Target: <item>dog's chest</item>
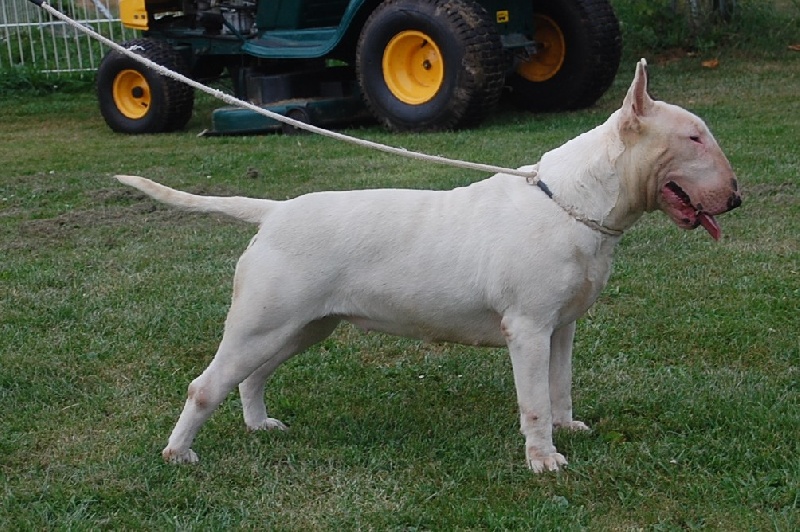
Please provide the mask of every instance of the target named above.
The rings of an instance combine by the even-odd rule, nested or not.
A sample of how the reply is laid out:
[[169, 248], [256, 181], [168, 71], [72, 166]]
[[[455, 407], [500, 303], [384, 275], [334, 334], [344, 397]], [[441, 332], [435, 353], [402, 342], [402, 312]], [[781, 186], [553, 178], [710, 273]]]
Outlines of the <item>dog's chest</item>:
[[558, 324], [562, 325], [573, 322], [587, 312], [597, 299], [607, 283], [612, 269], [614, 241], [603, 238], [598, 246], [577, 246], [573, 251], [572, 266], [567, 269], [567, 275], [563, 287], [561, 307], [558, 313]]

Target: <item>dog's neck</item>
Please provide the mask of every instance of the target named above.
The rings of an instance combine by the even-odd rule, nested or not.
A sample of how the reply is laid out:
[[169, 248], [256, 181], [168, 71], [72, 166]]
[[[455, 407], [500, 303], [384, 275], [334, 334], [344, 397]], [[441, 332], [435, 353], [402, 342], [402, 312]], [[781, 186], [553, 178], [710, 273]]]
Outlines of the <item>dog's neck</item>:
[[591, 130], [544, 154], [538, 164], [538, 178], [552, 194], [552, 199], [580, 221], [607, 234], [620, 234], [634, 223], [643, 212], [628, 212], [624, 218], [615, 217], [616, 206], [621, 202], [628, 202], [626, 191], [617, 169], [617, 162], [624, 152], [625, 147], [619, 134], [618, 117], [616, 112], [604, 123]]

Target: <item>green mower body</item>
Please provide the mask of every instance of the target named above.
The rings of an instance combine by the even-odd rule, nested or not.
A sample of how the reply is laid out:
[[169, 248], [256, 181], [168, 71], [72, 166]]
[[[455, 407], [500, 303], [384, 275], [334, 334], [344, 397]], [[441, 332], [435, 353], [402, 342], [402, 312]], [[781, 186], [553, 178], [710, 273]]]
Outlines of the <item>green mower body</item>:
[[[201, 82], [229, 76], [236, 97], [319, 126], [371, 118], [392, 129], [416, 131], [454, 129], [477, 125], [492, 112], [504, 92], [524, 110], [549, 111], [583, 107], [594, 103], [612, 82], [618, 66], [621, 48], [619, 24], [607, 0], [120, 0], [122, 24], [144, 33], [123, 46]], [[159, 75], [126, 56], [112, 50], [98, 68], [98, 95], [102, 114], [113, 130], [128, 133], [153, 133], [183, 128], [192, 114], [193, 89]], [[212, 114], [213, 133], [243, 133], [285, 129], [281, 124], [250, 111], [223, 108]]]

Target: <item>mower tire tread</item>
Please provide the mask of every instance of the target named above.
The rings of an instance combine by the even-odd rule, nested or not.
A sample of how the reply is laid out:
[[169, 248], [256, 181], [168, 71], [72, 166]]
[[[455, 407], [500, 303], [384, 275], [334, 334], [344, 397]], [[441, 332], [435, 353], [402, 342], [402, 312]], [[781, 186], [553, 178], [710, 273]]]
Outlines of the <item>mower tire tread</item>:
[[[505, 78], [505, 60], [501, 41], [487, 12], [481, 4], [473, 0], [385, 0], [370, 16], [363, 28], [356, 52], [356, 68], [358, 78], [368, 109], [382, 124], [395, 131], [432, 131], [464, 128], [478, 124], [496, 107], [501, 95]], [[444, 62], [444, 80], [438, 93], [430, 100], [417, 105], [404, 103], [394, 96], [385, 81], [382, 65], [383, 50], [394, 34], [404, 30], [418, 30], [430, 35], [441, 50]]]
[[608, 0], [537, 0], [534, 5], [534, 11], [555, 21], [560, 27], [565, 39], [566, 53], [563, 65], [558, 73], [546, 81], [536, 82], [525, 79], [517, 73], [510, 74], [508, 80], [513, 100], [521, 107], [530, 111], [545, 112], [580, 109], [591, 106], [603, 95], [613, 82], [621, 59], [622, 41], [619, 22]]
[[[186, 84], [159, 74], [142, 63], [122, 53], [112, 50], [103, 59], [98, 67], [97, 80], [97, 92], [101, 113], [109, 127], [116, 132], [135, 134], [141, 134], [171, 132], [183, 128], [191, 118], [194, 104], [194, 89]], [[142, 116], [136, 117], [125, 116], [118, 103], [119, 94], [115, 95], [114, 83], [117, 76], [124, 71], [135, 71], [145, 80], [149, 90], [149, 106]], [[169, 43], [148, 38], [139, 38], [124, 42], [122, 46], [160, 65], [184, 75], [189, 71], [182, 57]]]

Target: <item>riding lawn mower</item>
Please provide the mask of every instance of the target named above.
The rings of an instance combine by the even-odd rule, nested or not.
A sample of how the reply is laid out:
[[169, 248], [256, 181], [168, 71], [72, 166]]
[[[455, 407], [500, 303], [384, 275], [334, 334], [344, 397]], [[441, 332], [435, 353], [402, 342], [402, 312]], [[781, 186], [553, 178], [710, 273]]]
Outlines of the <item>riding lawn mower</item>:
[[[490, 114], [505, 94], [521, 109], [537, 112], [567, 110], [590, 106], [608, 89], [616, 74], [621, 52], [620, 26], [608, 0], [120, 0], [121, 23], [144, 33], [122, 46], [201, 83], [228, 76], [236, 97], [298, 120], [321, 126], [346, 123], [368, 116], [396, 131], [432, 131], [474, 127]], [[97, 89], [102, 116], [113, 131], [134, 134], [168, 132], [183, 128], [192, 115], [195, 94], [191, 87], [159, 74], [122, 53], [113, 50], [104, 57], [97, 71]], [[283, 124], [250, 110], [225, 106], [212, 112], [212, 132], [224, 135], [287, 129]]]

